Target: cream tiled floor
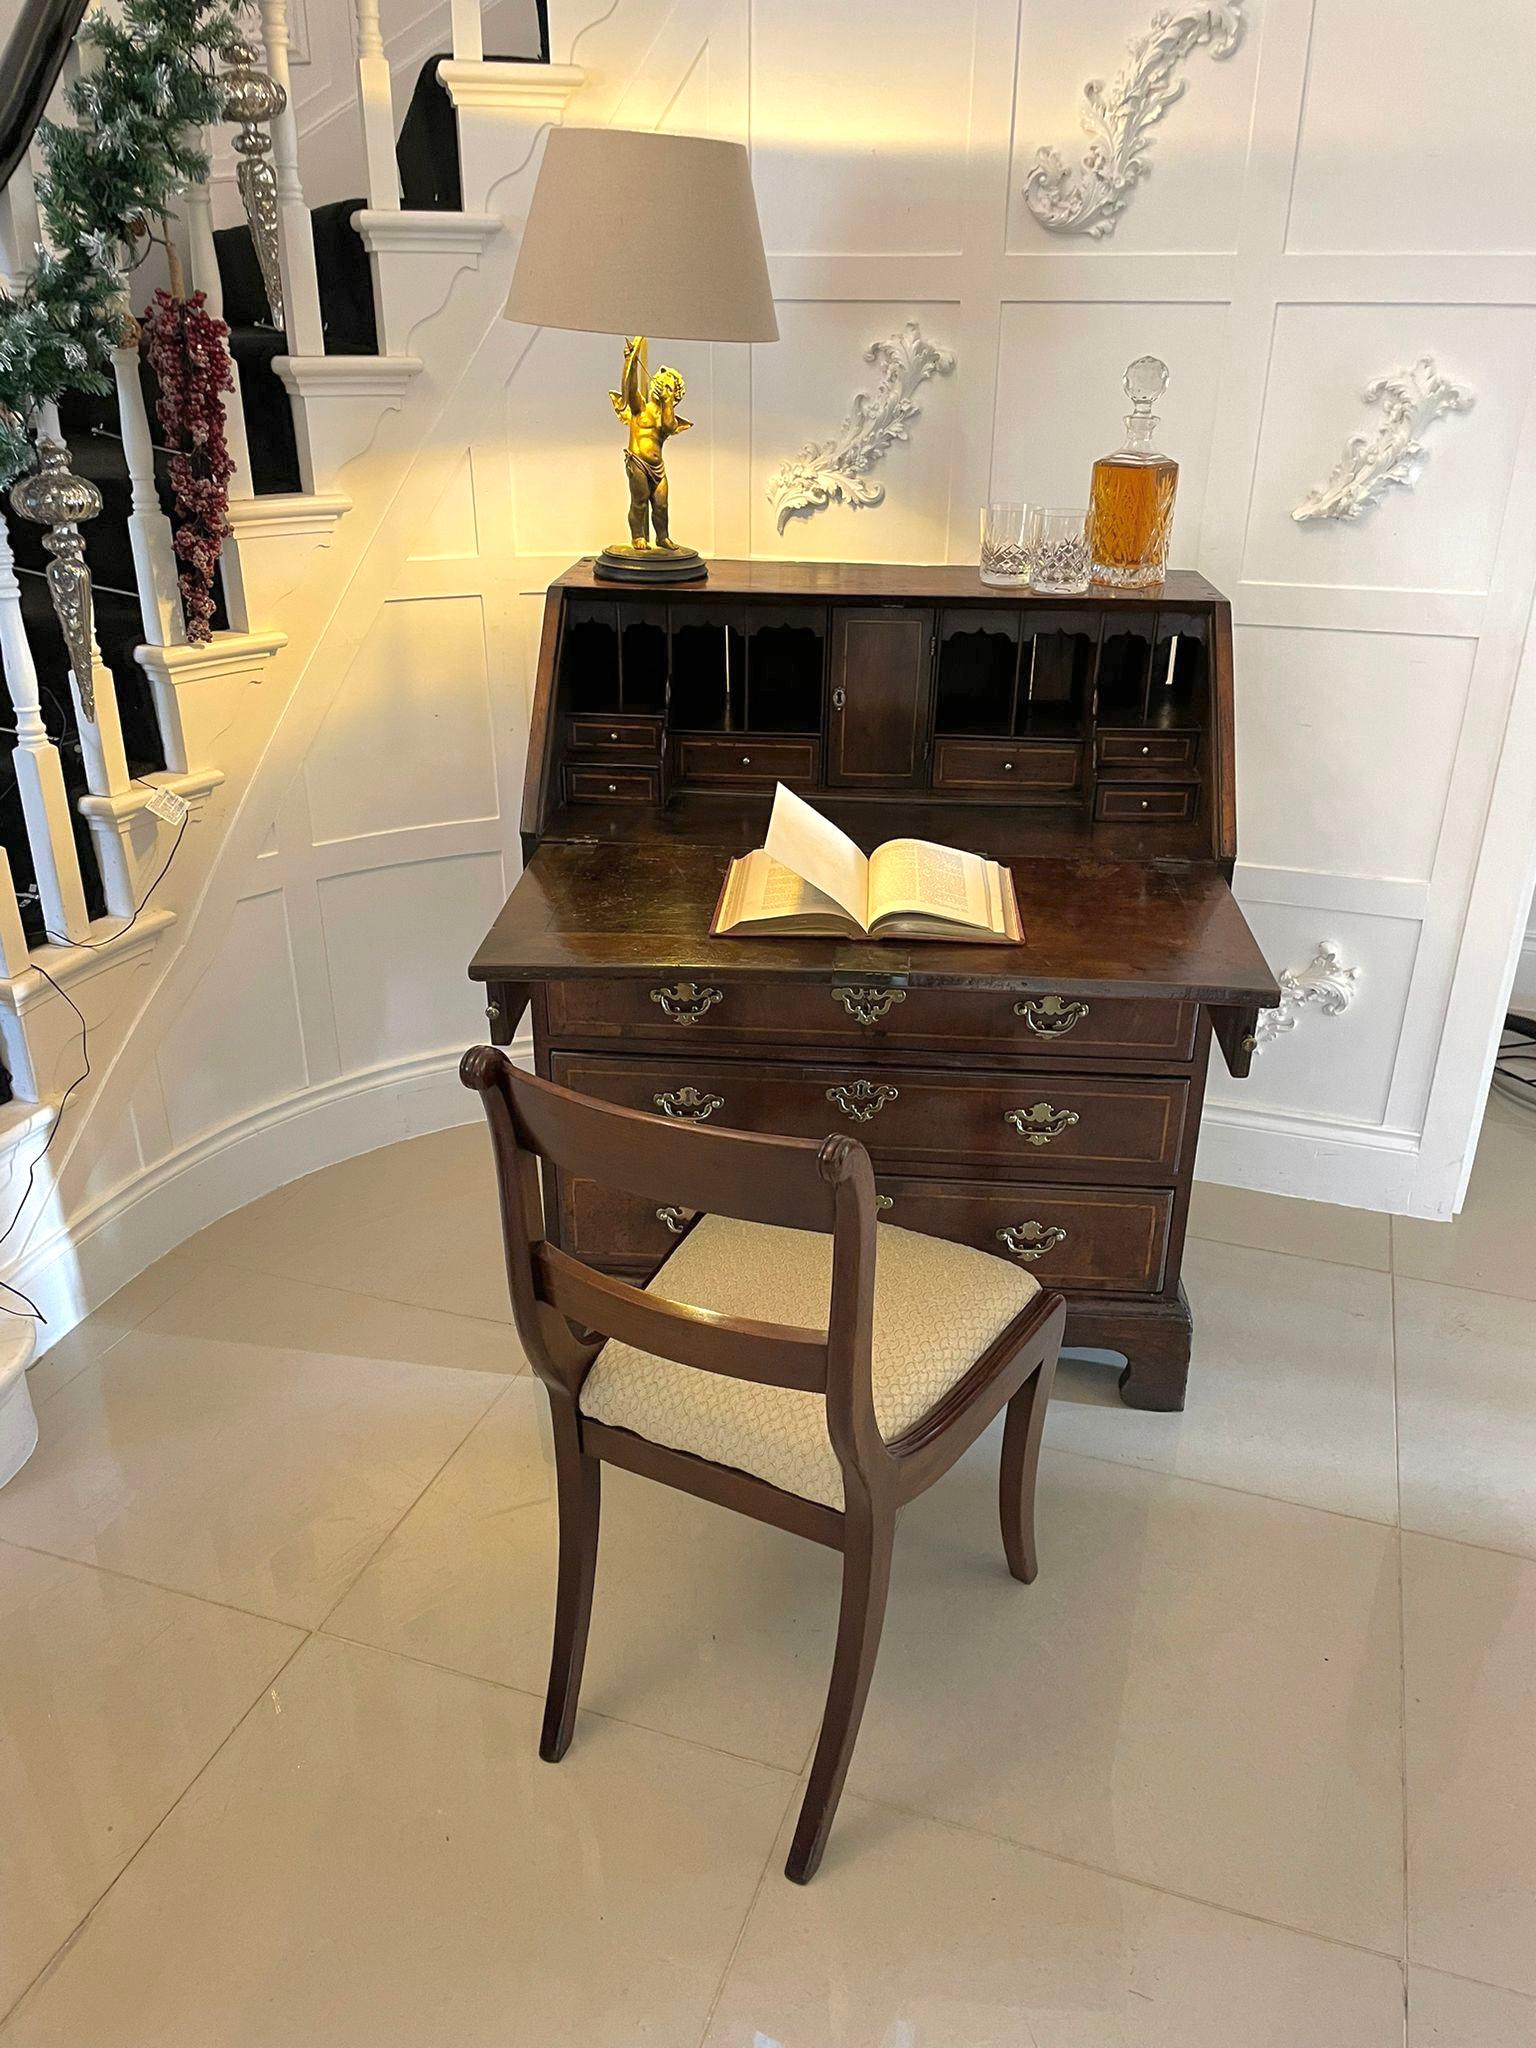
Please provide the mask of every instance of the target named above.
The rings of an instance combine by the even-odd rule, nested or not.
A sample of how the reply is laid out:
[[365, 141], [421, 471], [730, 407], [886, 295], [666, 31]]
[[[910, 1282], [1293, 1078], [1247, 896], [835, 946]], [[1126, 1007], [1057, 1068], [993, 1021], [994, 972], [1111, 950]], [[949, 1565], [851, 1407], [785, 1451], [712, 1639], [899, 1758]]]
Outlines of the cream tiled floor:
[[558, 1770], [535, 1759], [552, 1587], [553, 1516], [544, 1407], [509, 1328], [484, 1140], [476, 1128], [411, 1142], [298, 1183], [217, 1224], [137, 1280], [34, 1368], [41, 1446], [0, 1498], [0, 2011], [3, 2048], [561, 2048], [1389, 2048], [1508, 2048], [1536, 2046], [1536, 1125], [1496, 1104], [1463, 1217], [1447, 1229], [1204, 1189], [1186, 1267], [1199, 1326], [1189, 1408], [1179, 1417], [1127, 1412], [1102, 1361], [1065, 1362], [1041, 1476], [1042, 1576], [1026, 1591], [1004, 1572], [995, 1526], [995, 1432], [904, 1519], [884, 1648], [842, 1812], [820, 1877], [803, 1891], [779, 1874], [821, 1707], [837, 1597], [831, 1554], [615, 1472], [605, 1480], [603, 1560], [578, 1740]]

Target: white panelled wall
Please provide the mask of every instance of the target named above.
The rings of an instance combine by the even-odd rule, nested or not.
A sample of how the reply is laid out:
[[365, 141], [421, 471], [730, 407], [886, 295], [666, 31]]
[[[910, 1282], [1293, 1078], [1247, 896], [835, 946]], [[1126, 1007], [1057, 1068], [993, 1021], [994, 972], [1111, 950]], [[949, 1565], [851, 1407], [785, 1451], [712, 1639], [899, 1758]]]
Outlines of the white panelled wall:
[[[1021, 197], [1036, 148], [1050, 142], [1076, 161], [1081, 84], [1116, 71], [1155, 0], [553, 0], [553, 57], [583, 70], [563, 118], [749, 138], [784, 338], [754, 350], [652, 340], [652, 360], [681, 368], [695, 431], [671, 451], [674, 531], [710, 552], [785, 557], [975, 560], [977, 509], [989, 495], [1081, 504], [1092, 458], [1118, 441], [1125, 363], [1150, 350], [1172, 366], [1161, 440], [1183, 463], [1173, 555], [1225, 588], [1236, 605], [1241, 897], [1274, 968], [1303, 968], [1323, 941], [1358, 971], [1354, 1001], [1336, 1018], [1309, 1012], [1235, 1085], [1218, 1069], [1200, 1157], [1207, 1178], [1399, 1211], [1448, 1216], [1459, 1201], [1536, 863], [1536, 663], [1521, 656], [1536, 573], [1536, 142], [1524, 95], [1536, 63], [1536, 16], [1519, 0], [1489, 0], [1450, 23], [1433, 0], [1401, 0], [1391, 35], [1361, 0], [1247, 0], [1243, 41], [1220, 63], [1196, 50], [1116, 232], [1102, 240], [1044, 230]], [[144, 1016], [154, 1044], [99, 1101], [93, 1151], [119, 1162], [114, 1189], [94, 1176], [79, 1228], [111, 1242], [86, 1290], [96, 1296], [202, 1222], [325, 1160], [472, 1113], [454, 1065], [485, 1024], [463, 968], [518, 870], [516, 820], [543, 584], [623, 528], [622, 450], [606, 395], [619, 365], [619, 340], [524, 331], [495, 318], [516, 240], [502, 235], [410, 334], [431, 427], [344, 577], [299, 587], [280, 622], [303, 663], [176, 970]], [[878, 508], [831, 507], [777, 531], [766, 485], [781, 462], [839, 427], [853, 392], [875, 382], [863, 351], [912, 318], [957, 364], [921, 387], [919, 420], [881, 465]], [[1372, 419], [1362, 387], [1430, 352], [1476, 403], [1429, 428], [1423, 476], [1354, 522], [1293, 523], [1290, 511]], [[474, 205], [521, 218], [537, 156], [482, 102], [473, 107]], [[329, 482], [368, 510], [375, 457], [366, 452]], [[614, 195], [635, 205], [637, 235], [665, 233], [664, 194]]]

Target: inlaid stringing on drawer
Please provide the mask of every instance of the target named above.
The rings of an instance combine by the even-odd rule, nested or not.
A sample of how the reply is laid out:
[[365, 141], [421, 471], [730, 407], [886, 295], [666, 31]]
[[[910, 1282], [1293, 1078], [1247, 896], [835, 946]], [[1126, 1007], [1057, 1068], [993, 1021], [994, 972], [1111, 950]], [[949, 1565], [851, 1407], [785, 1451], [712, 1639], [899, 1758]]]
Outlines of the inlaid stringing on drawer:
[[1009, 1174], [1072, 1173], [1097, 1178], [1161, 1177], [1176, 1172], [1185, 1132], [1189, 1083], [1174, 1077], [1108, 1077], [1040, 1071], [1003, 1075], [886, 1065], [861, 1071], [854, 1062], [770, 1065], [746, 1059], [706, 1061], [685, 1054], [648, 1060], [555, 1051], [551, 1057], [551, 1078], [575, 1091], [670, 1119], [793, 1136], [818, 1137], [845, 1127], [877, 1158], [925, 1167], [997, 1169]]
[[1195, 1048], [1196, 1006], [1151, 998], [1107, 998], [1065, 990], [1035, 993], [914, 987], [850, 976], [835, 982], [734, 981], [726, 975], [680, 972], [666, 978], [557, 980], [545, 985], [547, 1034], [555, 1043], [676, 1043], [694, 1051], [710, 1044], [805, 1051], [858, 1046], [897, 1052], [910, 1049], [1050, 1060], [1125, 1058], [1143, 1061], [1187, 1061]]

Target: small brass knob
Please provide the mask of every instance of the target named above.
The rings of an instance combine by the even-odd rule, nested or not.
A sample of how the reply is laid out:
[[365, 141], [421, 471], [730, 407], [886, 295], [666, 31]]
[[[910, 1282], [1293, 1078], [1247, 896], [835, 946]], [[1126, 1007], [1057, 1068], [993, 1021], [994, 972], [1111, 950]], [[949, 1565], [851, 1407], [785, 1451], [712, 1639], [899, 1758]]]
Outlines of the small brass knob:
[[500, 1004], [495, 1001], [486, 1004], [485, 1013], [488, 1020], [494, 1023], [501, 1018], [502, 1012]]
[[611, 731], [609, 736], [611, 741], [617, 742], [619, 738], [619, 733], [616, 731]]
[[1244, 1037], [1241, 1042], [1241, 1048], [1245, 1053], [1252, 1054], [1257, 1051], [1259, 1042], [1255, 1035], [1249, 1034]]
[[617, 793], [617, 784], [610, 782], [607, 786], [608, 793]]
[[751, 759], [750, 755], [743, 755], [741, 758], [741, 765], [746, 766], [751, 765]]
[[1145, 756], [1150, 754], [1150, 746], [1146, 744], [1143, 744], [1140, 749], [1141, 754]]
[[1011, 760], [1004, 762], [1003, 767], [1005, 772], [1012, 772], [1015, 764]]

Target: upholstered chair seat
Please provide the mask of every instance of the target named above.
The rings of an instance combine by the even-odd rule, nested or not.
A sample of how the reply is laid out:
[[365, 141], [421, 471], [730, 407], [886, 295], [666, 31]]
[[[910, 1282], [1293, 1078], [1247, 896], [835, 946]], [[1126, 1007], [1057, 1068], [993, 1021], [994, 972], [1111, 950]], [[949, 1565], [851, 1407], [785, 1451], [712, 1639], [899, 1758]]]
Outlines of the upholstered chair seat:
[[[750, 1473], [780, 1489], [839, 1510], [843, 1508], [843, 1475], [830, 1438], [823, 1394], [741, 1380], [668, 1360], [613, 1339], [598, 1354], [580, 1390], [579, 1405], [585, 1415], [653, 1442]], [[872, 1382], [875, 1419], [887, 1443], [907, 1432], [944, 1397], [1039, 1291], [1030, 1273], [975, 1249], [883, 1224], [877, 1229], [873, 1316]], [[753, 1321], [826, 1330], [832, 1274], [832, 1238], [825, 1232], [801, 1231], [709, 1214], [699, 1221], [654, 1277], [648, 1291], [669, 1300]]]

